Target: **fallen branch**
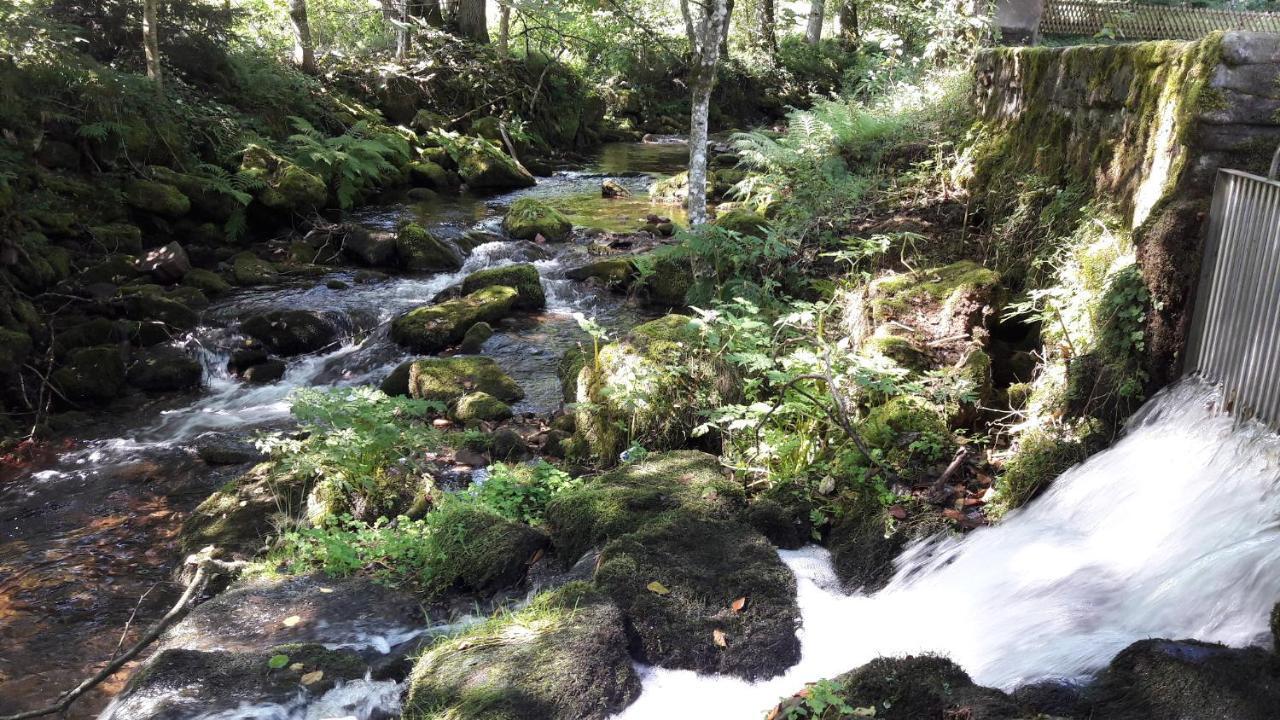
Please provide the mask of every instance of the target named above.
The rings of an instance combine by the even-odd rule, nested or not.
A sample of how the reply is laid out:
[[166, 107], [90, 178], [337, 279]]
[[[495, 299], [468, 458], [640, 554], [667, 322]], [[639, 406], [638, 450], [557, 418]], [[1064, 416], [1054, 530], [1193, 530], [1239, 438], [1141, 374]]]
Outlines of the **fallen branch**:
[[223, 572], [235, 572], [244, 567], [247, 563], [218, 561], [203, 553], [189, 557], [186, 563], [196, 565], [196, 571], [182, 595], [175, 604], [140, 640], [94, 675], [71, 690], [63, 693], [55, 703], [47, 707], [6, 716], [0, 716], [0, 720], [26, 720], [65, 712], [73, 702], [117, 672], [158, 638], [164, 631], [187, 613], [195, 598], [199, 596], [213, 575]]

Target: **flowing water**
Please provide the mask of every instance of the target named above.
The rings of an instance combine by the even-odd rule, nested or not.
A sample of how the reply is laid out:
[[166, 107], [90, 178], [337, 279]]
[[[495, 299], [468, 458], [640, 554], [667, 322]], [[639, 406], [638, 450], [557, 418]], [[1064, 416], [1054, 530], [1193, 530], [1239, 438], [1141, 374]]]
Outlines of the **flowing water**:
[[755, 684], [682, 672], [642, 667], [644, 692], [618, 719], [641, 720], [674, 717], [758, 718], [779, 700], [811, 682], [850, 670], [876, 657], [931, 652], [950, 656], [981, 684], [1008, 689], [1040, 679], [1080, 680], [1104, 666], [1125, 646], [1143, 638], [1192, 638], [1238, 646], [1267, 642], [1267, 616], [1280, 595], [1280, 438], [1258, 425], [1234, 426], [1231, 418], [1212, 411], [1215, 390], [1189, 378], [1152, 399], [1131, 422], [1126, 438], [1066, 473], [1040, 498], [999, 525], [960, 537], [916, 544], [898, 559], [894, 579], [874, 596], [842, 594], [825, 550], [814, 548], [780, 554], [797, 576], [802, 620], [802, 661], [779, 678]]
[[[565, 279], [564, 271], [586, 260], [585, 241], [545, 247], [499, 239], [474, 248], [460, 272], [357, 282], [351, 273], [340, 272], [296, 284], [241, 291], [207, 309], [197, 330], [183, 341], [205, 366], [205, 388], [192, 396], [146, 402], [125, 414], [87, 425], [79, 438], [18, 469], [0, 470], [0, 612], [0, 714], [41, 706], [106, 664], [121, 644], [126, 647], [172, 604], [181, 590], [170, 581], [178, 556], [176, 532], [183, 516], [240, 469], [212, 468], [197, 460], [191, 447], [203, 432], [228, 431], [240, 434], [287, 424], [290, 394], [298, 388], [375, 383], [409, 355], [388, 340], [388, 322], [399, 313], [423, 304], [476, 269], [532, 260], [542, 275], [548, 302], [545, 312], [501, 324], [481, 352], [497, 361], [527, 392], [516, 412], [550, 413], [561, 403], [556, 364], [563, 350], [586, 338], [572, 315], [582, 312], [609, 328], [626, 329], [645, 317], [618, 298]], [[533, 188], [495, 197], [441, 197], [425, 203], [399, 203], [363, 208], [349, 219], [373, 228], [388, 228], [412, 218], [446, 239], [471, 230], [498, 232], [502, 211], [516, 198], [528, 195], [548, 199], [567, 210], [576, 224], [610, 230], [635, 229], [648, 214], [672, 215], [676, 208], [650, 205], [645, 191], [655, 176], [679, 170], [687, 154], [682, 146], [622, 144], [605, 147], [595, 164], [585, 172], [560, 172]], [[333, 351], [291, 360], [282, 382], [248, 387], [229, 375], [225, 362], [238, 339], [236, 322], [247, 315], [285, 307], [321, 311], [344, 329], [344, 342]], [[70, 718], [93, 718], [119, 688], [136, 662], [71, 709]], [[313, 717], [311, 705], [301, 701], [246, 717]], [[601, 200], [599, 183], [610, 176], [633, 192], [629, 199]], [[337, 707], [358, 692], [340, 686], [325, 697]], [[385, 684], [371, 683], [366, 691], [393, 696]], [[326, 286], [329, 279], [343, 279], [350, 287], [337, 291]]]

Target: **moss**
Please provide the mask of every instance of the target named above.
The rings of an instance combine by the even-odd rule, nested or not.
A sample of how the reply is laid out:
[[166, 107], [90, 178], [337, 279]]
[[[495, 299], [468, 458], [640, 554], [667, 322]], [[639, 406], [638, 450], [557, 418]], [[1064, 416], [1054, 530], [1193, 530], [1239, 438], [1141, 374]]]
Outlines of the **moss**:
[[688, 294], [693, 284], [693, 273], [689, 262], [679, 257], [674, 253], [654, 252], [640, 257], [635, 260], [645, 270], [641, 273], [646, 302], [660, 307], [681, 308], [686, 307]]
[[798, 549], [813, 540], [813, 528], [809, 513], [809, 507], [795, 502], [785, 503], [773, 498], [761, 496], [753, 499], [746, 511], [745, 522], [768, 539], [774, 545], [783, 549]]
[[1026, 504], [1069, 468], [1085, 460], [1089, 454], [1089, 446], [1063, 428], [1030, 429], [1019, 436], [1013, 455], [1006, 464], [997, 484], [997, 498], [991, 515], [997, 516]]
[[169, 218], [179, 218], [190, 212], [191, 206], [190, 199], [175, 187], [156, 181], [140, 179], [132, 179], [125, 184], [125, 199], [129, 206], [137, 210]]
[[950, 457], [954, 450], [954, 443], [945, 418], [926, 402], [914, 396], [902, 395], [870, 410], [860, 429], [864, 441], [869, 447], [883, 451], [882, 462], [908, 482], [927, 478], [933, 465]]
[[71, 350], [63, 364], [51, 374], [50, 380], [63, 396], [72, 401], [107, 402], [119, 396], [124, 391], [126, 371], [124, 358], [119, 346], [98, 346]]
[[922, 372], [932, 367], [933, 361], [929, 354], [910, 338], [899, 335], [890, 334], [885, 326], [881, 326], [877, 331], [862, 344], [862, 353], [868, 356], [884, 358], [900, 367], [917, 372]]
[[546, 512], [546, 522], [559, 555], [565, 562], [573, 562], [589, 550], [609, 540], [639, 529], [649, 522], [675, 512], [713, 519], [730, 519], [738, 516], [746, 506], [745, 493], [741, 487], [726, 478], [716, 457], [696, 451], [675, 451], [655, 454], [591, 479], [579, 486], [562, 492], [549, 503]]
[[231, 290], [231, 285], [221, 276], [211, 271], [193, 267], [182, 279], [183, 285], [197, 289], [208, 295], [213, 296], [221, 295]]
[[547, 546], [547, 537], [527, 526], [511, 521], [478, 504], [459, 502], [448, 502], [431, 512], [437, 513], [438, 527], [449, 529], [438, 538], [439, 564], [432, 568], [436, 586], [442, 588], [457, 588], [487, 594], [513, 586], [524, 578], [532, 556]]
[[566, 271], [566, 277], [573, 280], [581, 280], [595, 279], [599, 281], [606, 287], [611, 289], [624, 288], [630, 285], [636, 275], [636, 269], [631, 259], [626, 257], [614, 257], [600, 260]]
[[300, 213], [325, 207], [328, 201], [328, 188], [324, 180], [259, 145], [249, 145], [244, 152], [241, 170], [246, 174], [261, 180], [264, 184], [257, 192], [257, 199], [266, 208], [278, 211]]
[[455, 271], [462, 268], [464, 259], [460, 251], [449, 243], [436, 237], [420, 225], [411, 223], [400, 228], [395, 239], [395, 248], [401, 264], [406, 270], [430, 272]]
[[181, 350], [174, 348], [162, 347], [143, 352], [134, 357], [127, 373], [128, 384], [143, 390], [153, 392], [165, 392], [191, 389], [199, 386], [203, 377], [203, 369], [200, 363]]
[[574, 403], [577, 398], [579, 376], [587, 358], [586, 353], [578, 346], [572, 346], [563, 353], [557, 364], [557, 376], [560, 380], [563, 400], [567, 403]]
[[80, 276], [80, 281], [87, 285], [98, 283], [122, 284], [136, 277], [141, 274], [137, 267], [136, 260], [133, 256], [116, 254], [107, 256], [104, 260], [85, 269]]
[[456, 401], [470, 389], [486, 393], [504, 402], [511, 403], [523, 399], [524, 393], [518, 384], [502, 371], [492, 359], [481, 357], [455, 357], [445, 359], [431, 358], [412, 361], [406, 364], [405, 379], [405, 393], [416, 399], [431, 400], [449, 403]]
[[973, 303], [973, 296], [988, 306], [999, 288], [1000, 274], [965, 259], [946, 266], [927, 269], [919, 272], [891, 275], [875, 281], [871, 288], [873, 320], [878, 324], [904, 319], [910, 311], [923, 307], [935, 308], [942, 306], [942, 312], [948, 315], [966, 310], [963, 306]]
[[0, 369], [0, 373], [7, 374], [15, 373], [27, 359], [33, 347], [32, 341], [29, 335], [22, 332], [0, 328]]
[[512, 417], [512, 410], [509, 405], [485, 392], [478, 391], [466, 394], [459, 398], [453, 410], [452, 415], [455, 420], [464, 426], [471, 426], [486, 421], [495, 421], [504, 420]]
[[493, 336], [494, 331], [491, 325], [486, 322], [480, 322], [473, 325], [469, 328], [464, 336], [459, 348], [462, 353], [474, 354], [479, 352], [485, 342]]
[[139, 254], [142, 250], [142, 234], [140, 229], [135, 225], [123, 223], [114, 223], [89, 228], [89, 234], [98, 245], [109, 252], [117, 252], [133, 254]]
[[123, 314], [127, 319], [139, 321], [157, 320], [177, 329], [191, 329], [198, 323], [198, 316], [196, 312], [183, 303], [156, 292], [137, 292], [124, 295], [120, 302]]
[[536, 180], [526, 171], [518, 166], [498, 149], [486, 141], [477, 140], [466, 143], [455, 155], [459, 173], [470, 189], [478, 190], [499, 190], [530, 187], [536, 185]]
[[467, 330], [478, 322], [495, 323], [509, 314], [518, 296], [518, 290], [505, 286], [489, 286], [458, 299], [447, 301], [438, 305], [424, 306], [397, 317], [392, 323], [391, 336], [394, 341], [416, 352], [425, 353], [437, 352], [457, 343], [463, 339]]
[[261, 259], [252, 253], [246, 251], [233, 256], [230, 261], [231, 265], [231, 279], [236, 285], [245, 286], [268, 284], [275, 280], [278, 271], [272, 263]]
[[261, 463], [208, 497], [184, 520], [179, 535], [179, 542], [183, 552], [195, 552], [210, 544], [238, 557], [252, 557], [262, 548], [265, 538], [274, 532], [273, 518], [279, 513], [291, 514], [299, 512], [310, 484], [292, 475], [278, 474], [272, 463]]
[[718, 355], [705, 347], [698, 329], [687, 316], [671, 315], [634, 327], [625, 337], [602, 348], [596, 362], [585, 365], [579, 376], [576, 413], [577, 432], [575, 437], [594, 461], [610, 465], [633, 443], [655, 451], [683, 447], [707, 411], [731, 402], [737, 391], [730, 368]]
[[410, 180], [415, 187], [427, 188], [438, 191], [446, 191], [455, 189], [448, 172], [440, 164], [427, 160], [409, 164]]
[[466, 295], [487, 287], [496, 285], [515, 288], [518, 293], [513, 307], [525, 310], [539, 310], [545, 307], [546, 300], [539, 273], [534, 265], [527, 263], [519, 263], [481, 270], [470, 274], [463, 280], [462, 291]]
[[539, 235], [551, 242], [562, 242], [567, 240], [572, 230], [572, 222], [557, 210], [544, 202], [533, 198], [521, 198], [512, 203], [503, 221], [503, 229], [510, 236], [518, 239], [533, 240]]
[[735, 209], [718, 216], [713, 223], [714, 226], [729, 231], [752, 237], [762, 238], [770, 231], [770, 222], [762, 216], [749, 210]]
[[[797, 613], [795, 578], [763, 536], [738, 523], [701, 518], [687, 512], [676, 512], [646, 523], [634, 533], [623, 535], [605, 545], [594, 581], [622, 608], [635, 641], [634, 647], [640, 661], [658, 666], [735, 675], [750, 680], [775, 676], [799, 660], [799, 642], [795, 634]], [[730, 608], [737, 598], [747, 598], [743, 610], [736, 612]], [[654, 592], [650, 585], [659, 582], [667, 592]]]
[[574, 583], [537, 597], [526, 610], [503, 615], [454, 637], [441, 641], [420, 657], [409, 681], [404, 717], [410, 720], [603, 720], [626, 706], [639, 694], [640, 684], [626, 652], [626, 638], [619, 610], [584, 583]]

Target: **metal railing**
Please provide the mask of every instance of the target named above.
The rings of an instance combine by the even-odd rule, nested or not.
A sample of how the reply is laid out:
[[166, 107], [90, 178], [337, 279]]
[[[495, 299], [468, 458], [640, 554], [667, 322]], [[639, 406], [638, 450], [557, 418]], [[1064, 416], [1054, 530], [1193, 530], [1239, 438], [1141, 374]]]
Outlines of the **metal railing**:
[[1241, 419], [1256, 418], [1275, 428], [1280, 424], [1280, 219], [1280, 182], [1235, 170], [1220, 169], [1216, 179], [1203, 258], [1199, 287], [1187, 349], [1185, 371], [1222, 385], [1224, 408]]
[[1121, 40], [1176, 39], [1195, 40], [1215, 30], [1244, 30], [1266, 32], [1280, 32], [1280, 13], [1170, 5], [1159, 5], [1136, 2], [1101, 0], [1046, 0], [1039, 27], [1041, 33], [1047, 35], [1092, 37], [1101, 33]]

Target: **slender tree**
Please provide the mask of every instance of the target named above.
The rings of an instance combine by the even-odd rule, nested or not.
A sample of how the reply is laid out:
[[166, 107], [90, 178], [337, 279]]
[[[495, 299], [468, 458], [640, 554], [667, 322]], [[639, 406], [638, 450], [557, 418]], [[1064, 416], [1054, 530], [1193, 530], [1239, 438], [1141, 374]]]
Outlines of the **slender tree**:
[[810, 12], [808, 18], [806, 32], [806, 41], [811, 45], [816, 45], [820, 42], [823, 28], [825, 9], [825, 0], [812, 0]]
[[695, 56], [699, 53], [698, 42], [698, 32], [694, 22], [693, 15], [690, 6], [690, 0], [680, 0], [679, 4], [685, 28], [686, 37], [691, 53]]
[[839, 32], [840, 43], [847, 48], [852, 48], [857, 44], [860, 32], [857, 0], [842, 0], [838, 10]]
[[153, 81], [158, 92], [162, 92], [163, 88], [162, 70], [159, 50], [157, 8], [159, 0], [143, 0], [143, 36], [146, 67], [148, 77]]
[[290, 0], [290, 15], [295, 31], [294, 61], [303, 72], [314, 74], [316, 70], [314, 50], [310, 28], [307, 4], [306, 0]]
[[778, 44], [776, 28], [776, 17], [775, 0], [759, 0], [756, 7], [757, 17], [757, 31], [756, 36], [759, 48], [771, 54], [776, 54], [778, 50]]
[[721, 59], [726, 60], [729, 58], [729, 47], [728, 42], [733, 14], [735, 7], [735, 0], [727, 0], [727, 17], [724, 25], [724, 29], [719, 42], [720, 46], [719, 53]]
[[511, 6], [505, 2], [499, 2], [499, 31], [497, 43], [499, 51], [504, 56], [509, 54], [510, 28]]
[[704, 11], [695, 27], [698, 52], [695, 56], [691, 77], [691, 125], [689, 141], [688, 203], [690, 226], [705, 224], [708, 220], [706, 189], [709, 104], [716, 78], [716, 68], [719, 60], [720, 40], [725, 33], [729, 18], [729, 0], [705, 0]]

